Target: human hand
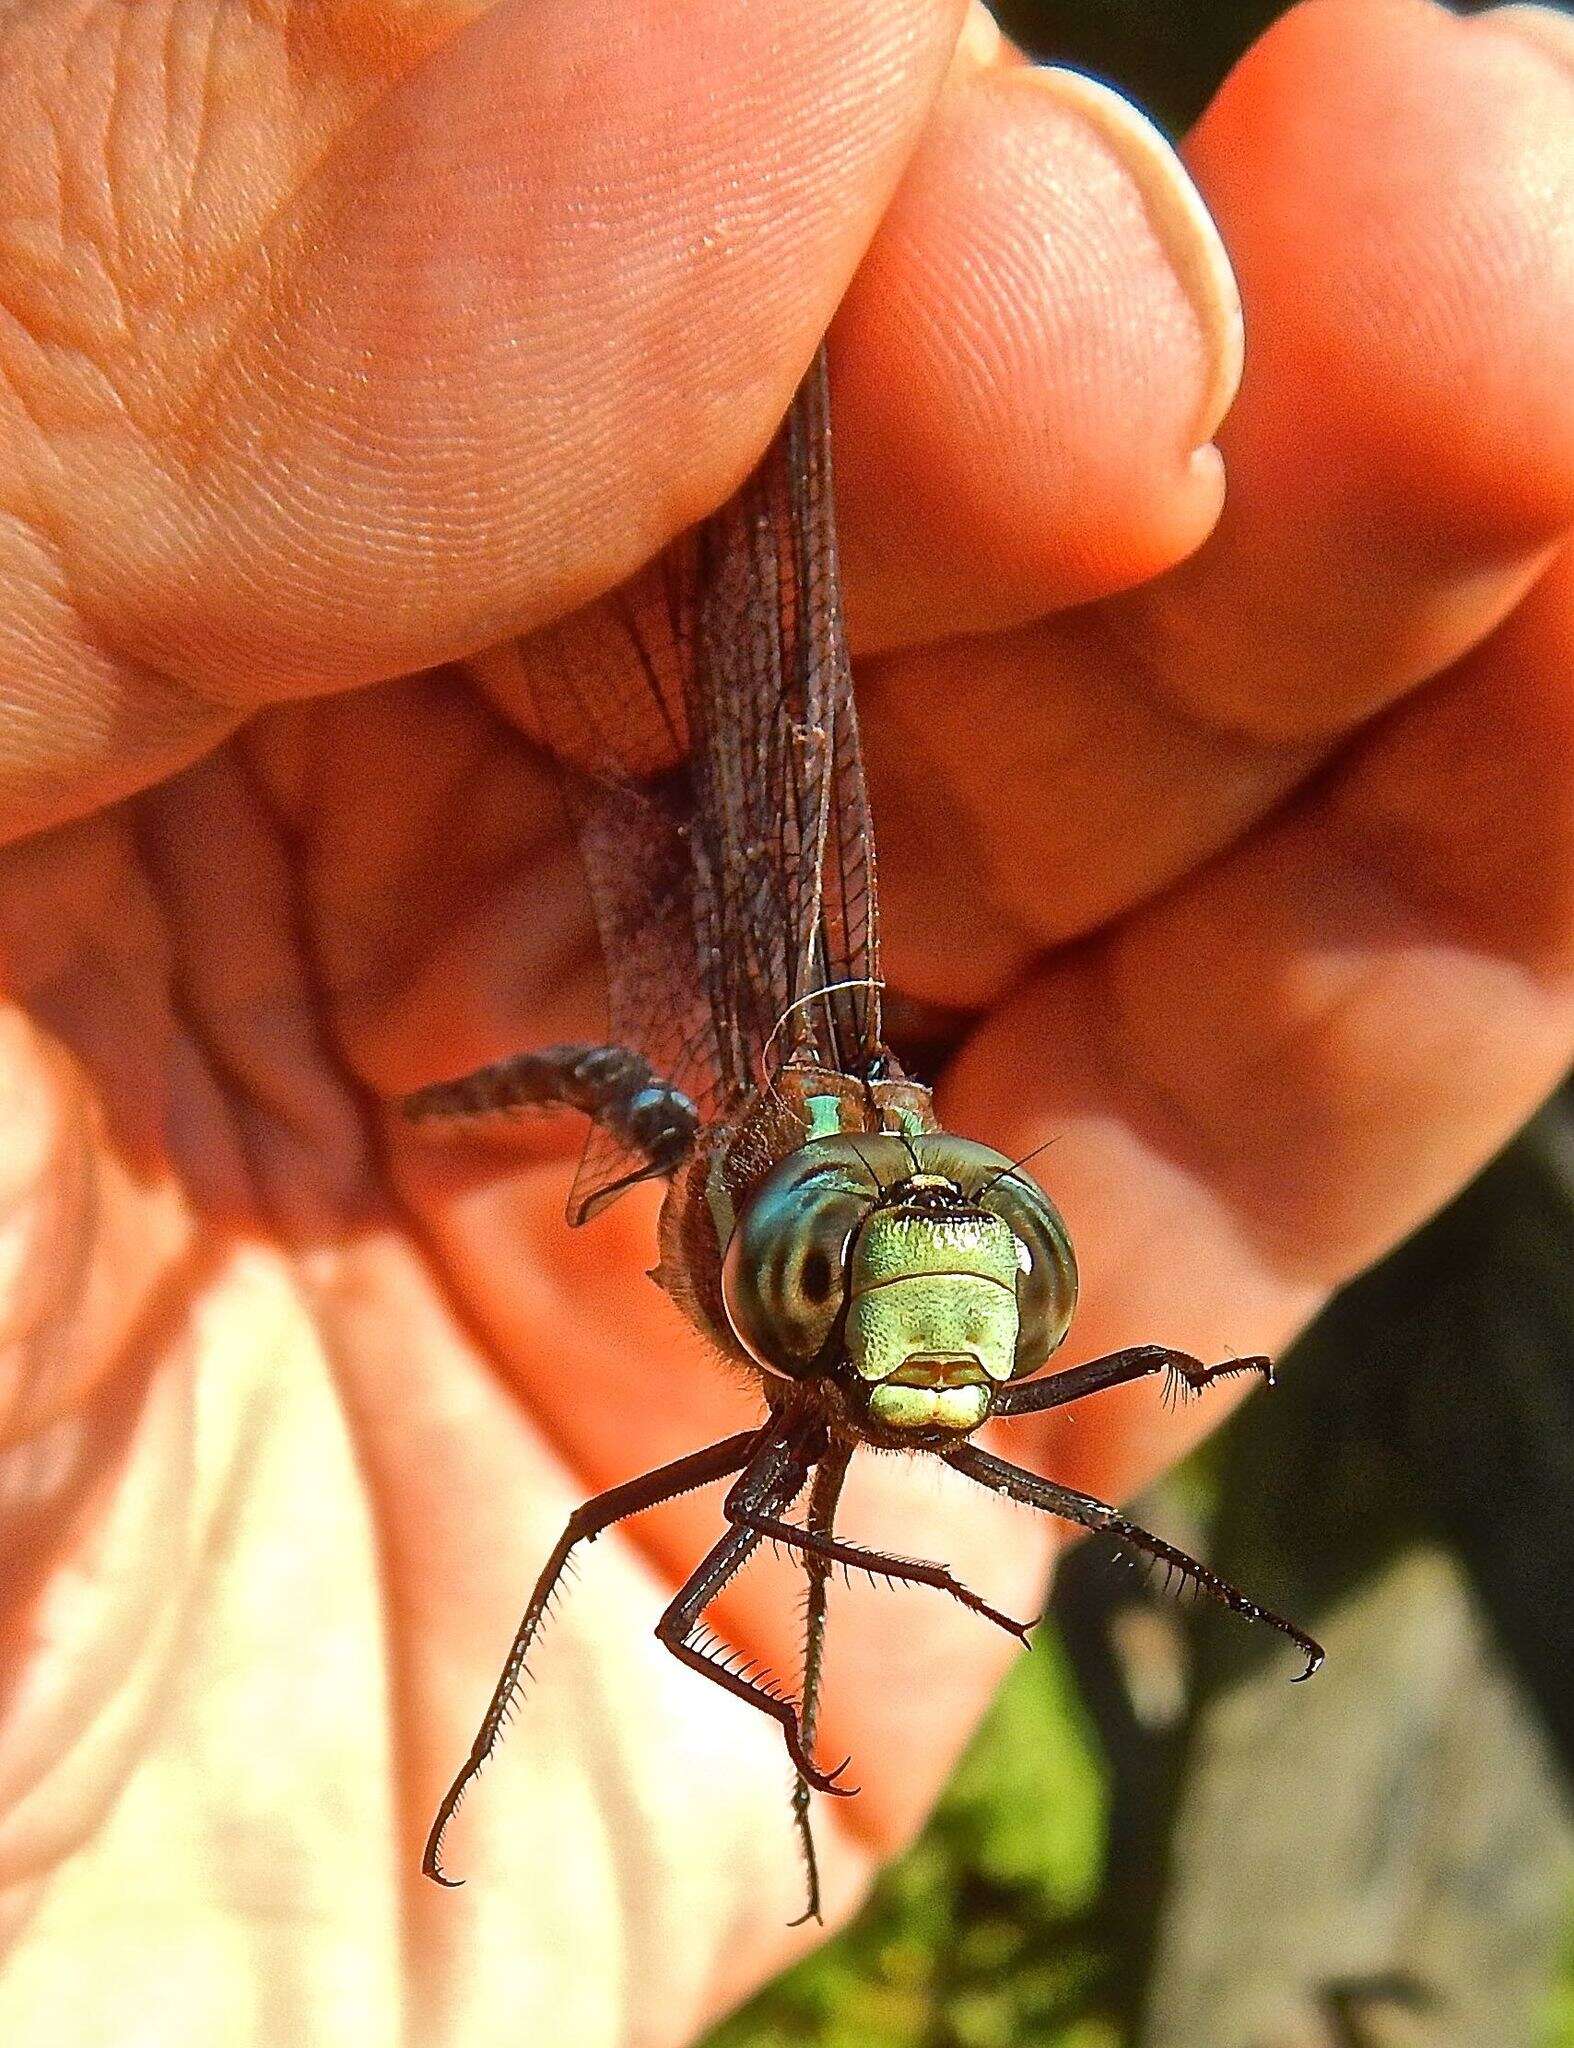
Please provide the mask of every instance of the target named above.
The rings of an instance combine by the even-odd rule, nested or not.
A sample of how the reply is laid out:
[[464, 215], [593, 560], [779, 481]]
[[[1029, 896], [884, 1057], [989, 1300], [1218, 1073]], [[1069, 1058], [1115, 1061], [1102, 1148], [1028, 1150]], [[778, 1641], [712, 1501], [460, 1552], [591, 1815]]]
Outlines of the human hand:
[[[561, 1224], [575, 1136], [541, 1125], [517, 1151], [464, 1161], [392, 1130], [381, 1100], [509, 1049], [596, 1030], [591, 936], [547, 779], [510, 719], [514, 637], [614, 583], [727, 492], [762, 445], [861, 256], [832, 338], [845, 551], [894, 984], [971, 1020], [938, 1097], [949, 1126], [1017, 1151], [1057, 1134], [1042, 1171], [1079, 1244], [1085, 1292], [1066, 1359], [1145, 1339], [1208, 1353], [1279, 1349], [1327, 1293], [1458, 1186], [1556, 1081], [1574, 1042], [1574, 736], [1567, 533], [1574, 517], [1569, 31], [1526, 7], [1466, 25], [1413, 0], [1316, 0], [1270, 34], [1220, 94], [1188, 155], [1241, 275], [1251, 354], [1242, 396], [1207, 452], [1235, 377], [1231, 284], [1209, 230], [1163, 150], [1099, 98], [1012, 66], [978, 29], [941, 89], [957, 15], [934, 0], [671, 8], [325, 4], [288, 13], [33, 3], [1, 28], [5, 448], [3, 805], [4, 1510], [9, 1604], [0, 1728], [1, 2031], [58, 2043], [264, 2041], [680, 2040], [792, 1951], [800, 1891], [778, 1732], [667, 1660], [649, 1625], [717, 1520], [707, 1497], [598, 1544], [547, 1637], [521, 1721], [449, 1839], [458, 1895], [416, 1875], [430, 1809], [466, 1748], [523, 1595], [575, 1499], [753, 1418], [653, 1286], [649, 1190], [577, 1234]], [[818, 1811], [833, 1909], [915, 1827], [1001, 1670], [995, 1634], [929, 1594], [836, 1590], [822, 1754], [854, 1753], [862, 1796]], [[923, 1460], [861, 1460], [845, 1519], [1027, 1611], [1042, 1589], [1053, 1533]], [[1150, 1385], [1010, 1430], [1010, 1450], [1107, 1496], [1128, 1493], [1223, 1413], [1223, 1397], [1166, 1414]], [[793, 1670], [797, 1579], [763, 1566], [717, 1612], [739, 1648]]]

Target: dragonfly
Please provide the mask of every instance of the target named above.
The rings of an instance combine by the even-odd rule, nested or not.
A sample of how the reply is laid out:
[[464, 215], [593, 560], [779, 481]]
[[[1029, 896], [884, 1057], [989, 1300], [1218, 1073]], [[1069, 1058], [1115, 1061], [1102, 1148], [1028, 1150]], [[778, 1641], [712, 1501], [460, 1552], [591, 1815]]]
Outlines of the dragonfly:
[[[735, 497], [670, 549], [643, 599], [615, 606], [611, 640], [537, 692], [540, 736], [557, 761], [593, 904], [608, 984], [609, 1041], [529, 1050], [403, 1098], [404, 1114], [425, 1127], [569, 1107], [591, 1126], [567, 1216], [578, 1225], [641, 1180], [665, 1181], [655, 1278], [721, 1357], [751, 1376], [764, 1412], [757, 1425], [600, 1493], [574, 1511], [533, 1588], [470, 1752], [441, 1801], [424, 1848], [424, 1874], [447, 1885], [443, 1840], [457, 1806], [497, 1746], [571, 1553], [630, 1515], [724, 1479], [720, 1536], [660, 1616], [655, 1634], [678, 1660], [778, 1724], [793, 1771], [792, 1814], [807, 1871], [807, 1919], [822, 1913], [810, 1794], [849, 1796], [848, 1759], [827, 1770], [814, 1759], [830, 1578], [837, 1566], [935, 1590], [1025, 1642], [1030, 1626], [994, 1608], [938, 1562], [891, 1555], [838, 1537], [835, 1516], [851, 1458], [862, 1446], [937, 1458], [977, 1485], [1108, 1538], [1202, 1595], [1293, 1640], [1309, 1678], [1324, 1659], [1315, 1639], [1110, 1505], [1006, 1460], [976, 1441], [981, 1425], [1044, 1412], [1152, 1375], [1191, 1393], [1237, 1373], [1273, 1377], [1258, 1355], [1213, 1364], [1147, 1343], [1037, 1377], [1066, 1337], [1077, 1299], [1077, 1264], [1065, 1221], [1022, 1162], [938, 1126], [928, 1088], [909, 1076], [883, 1037], [874, 845], [840, 599], [824, 345], [760, 464]], [[806, 1577], [804, 1649], [797, 1693], [741, 1663], [703, 1625], [708, 1607], [766, 1542], [790, 1553]]]

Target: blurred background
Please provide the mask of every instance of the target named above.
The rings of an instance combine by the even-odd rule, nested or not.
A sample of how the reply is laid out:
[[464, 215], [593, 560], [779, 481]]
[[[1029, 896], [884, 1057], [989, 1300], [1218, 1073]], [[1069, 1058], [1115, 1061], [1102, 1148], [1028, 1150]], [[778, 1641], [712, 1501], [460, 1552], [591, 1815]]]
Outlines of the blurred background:
[[[1089, 1542], [1070, 1556], [1036, 1647], [1008, 1681], [920, 1842], [883, 1879], [857, 1922], [711, 2035], [706, 2048], [1499, 2048], [1574, 2048], [1574, 1088], [1569, 1089], [1435, 1222], [1338, 1298], [1297, 1347], [1275, 1394], [1254, 1397], [1202, 1452], [1138, 1505], [1138, 1514], [1319, 1635], [1330, 1661], [1314, 1685], [1293, 1693], [1263, 1668], [1256, 1634], [1166, 1599]], [[1005, 0], [995, 12], [1024, 48], [1103, 76], [1179, 135], [1239, 53], [1284, 8], [1253, 0]]]

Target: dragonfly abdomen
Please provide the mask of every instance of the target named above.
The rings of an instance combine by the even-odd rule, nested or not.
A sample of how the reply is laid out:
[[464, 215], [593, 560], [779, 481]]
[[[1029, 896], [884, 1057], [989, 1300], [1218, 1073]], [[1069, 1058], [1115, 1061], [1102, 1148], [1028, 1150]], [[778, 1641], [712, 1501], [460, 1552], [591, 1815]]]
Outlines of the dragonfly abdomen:
[[403, 1099], [403, 1113], [413, 1122], [476, 1118], [563, 1107], [578, 1110], [643, 1159], [651, 1176], [671, 1174], [690, 1156], [699, 1118], [691, 1098], [658, 1076], [644, 1057], [626, 1047], [562, 1045], [516, 1054], [461, 1077], [419, 1089]]

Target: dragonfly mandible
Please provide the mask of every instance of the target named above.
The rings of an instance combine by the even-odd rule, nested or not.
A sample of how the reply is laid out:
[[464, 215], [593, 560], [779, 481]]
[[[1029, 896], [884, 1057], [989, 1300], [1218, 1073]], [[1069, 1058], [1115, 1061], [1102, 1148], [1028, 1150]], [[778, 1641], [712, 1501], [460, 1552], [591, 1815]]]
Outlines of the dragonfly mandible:
[[[823, 347], [761, 464], [737, 495], [669, 551], [653, 605], [623, 607], [618, 626], [632, 681], [612, 732], [594, 694], [565, 674], [537, 694], [542, 736], [559, 760], [595, 911], [609, 988], [610, 1042], [528, 1051], [405, 1098], [404, 1113], [421, 1124], [570, 1106], [592, 1125], [568, 1215], [575, 1225], [641, 1179], [666, 1180], [655, 1277], [721, 1355], [752, 1373], [765, 1411], [758, 1425], [601, 1493], [575, 1510], [533, 1589], [471, 1751], [438, 1807], [422, 1869], [444, 1884], [443, 1835], [459, 1801], [498, 1742], [532, 1646], [572, 1551], [629, 1515], [725, 1478], [724, 1531], [662, 1614], [655, 1633], [677, 1658], [777, 1722], [795, 1773], [792, 1808], [807, 1868], [808, 1918], [821, 1912], [809, 1795], [853, 1790], [813, 1758], [830, 1571], [838, 1565], [936, 1589], [1025, 1641], [1028, 1628], [969, 1591], [942, 1564], [888, 1556], [836, 1536], [836, 1508], [851, 1457], [862, 1445], [937, 1457], [982, 1486], [1115, 1541], [1239, 1614], [1291, 1637], [1315, 1672], [1324, 1653], [1310, 1636], [1107, 1504], [1006, 1461], [974, 1440], [982, 1423], [1045, 1411], [1154, 1374], [1195, 1392], [1228, 1374], [1273, 1374], [1262, 1356], [1213, 1364], [1147, 1344], [1034, 1378], [1066, 1336], [1078, 1293], [1075, 1255], [1060, 1213], [1017, 1161], [937, 1127], [928, 1089], [908, 1077], [883, 1041], [873, 841], [840, 601]], [[807, 1582], [805, 1653], [797, 1698], [734, 1664], [700, 1629], [707, 1607], [767, 1540], [800, 1558]], [[675, 766], [654, 774], [630, 766], [629, 726], [657, 735]]]

